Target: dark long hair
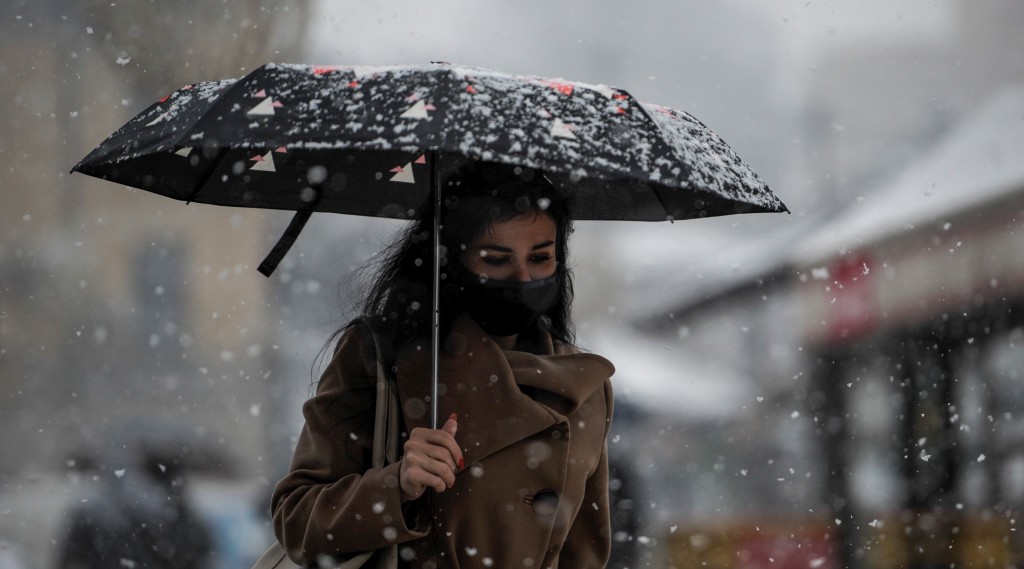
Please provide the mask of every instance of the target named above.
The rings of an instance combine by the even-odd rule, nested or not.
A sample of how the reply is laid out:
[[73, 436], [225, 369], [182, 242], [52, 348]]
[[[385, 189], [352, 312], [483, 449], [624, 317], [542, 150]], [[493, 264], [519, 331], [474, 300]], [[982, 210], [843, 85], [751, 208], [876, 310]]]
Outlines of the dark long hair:
[[[556, 225], [556, 271], [559, 293], [553, 307], [537, 322], [556, 339], [571, 344], [576, 340], [571, 317], [573, 290], [572, 275], [568, 265], [568, 239], [573, 230], [568, 205], [548, 179], [540, 171], [491, 163], [476, 162], [460, 168], [443, 183], [441, 221], [441, 334], [446, 334], [453, 318], [459, 313], [459, 289], [448, 277], [448, 265], [460, 262], [460, 255], [472, 241], [489, 229], [493, 223], [508, 220], [521, 215], [550, 215]], [[433, 274], [433, 221], [435, 206], [432, 200], [421, 209], [412, 225], [398, 234], [394, 242], [372, 258], [360, 318], [372, 327], [386, 345], [380, 347], [390, 352], [417, 339], [429, 338], [432, 324]], [[535, 337], [539, 329], [524, 332], [523, 337]]]

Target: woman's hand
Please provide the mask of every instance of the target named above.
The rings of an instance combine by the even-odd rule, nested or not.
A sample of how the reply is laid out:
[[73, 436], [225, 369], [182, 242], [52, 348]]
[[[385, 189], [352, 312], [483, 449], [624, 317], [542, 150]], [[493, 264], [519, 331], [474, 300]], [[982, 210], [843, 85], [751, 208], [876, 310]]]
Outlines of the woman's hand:
[[455, 440], [457, 429], [457, 416], [453, 413], [440, 429], [414, 428], [410, 434], [410, 438], [404, 445], [404, 454], [400, 470], [401, 500], [405, 502], [419, 498], [429, 487], [440, 493], [454, 485], [456, 472], [464, 465], [462, 452]]

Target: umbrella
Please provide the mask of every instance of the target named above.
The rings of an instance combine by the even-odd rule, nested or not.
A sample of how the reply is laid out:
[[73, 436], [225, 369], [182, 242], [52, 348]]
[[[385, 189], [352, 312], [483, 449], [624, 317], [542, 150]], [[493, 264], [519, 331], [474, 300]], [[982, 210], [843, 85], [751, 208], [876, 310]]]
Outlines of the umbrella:
[[571, 204], [572, 218], [652, 221], [675, 220], [740, 213], [789, 211], [781, 201], [717, 134], [685, 112], [638, 101], [622, 89], [556, 79], [512, 75], [442, 63], [417, 66], [345, 67], [269, 63], [239, 79], [199, 83], [181, 88], [137, 115], [76, 165], [72, 170], [178, 199], [223, 205], [296, 210], [293, 221], [258, 270], [269, 276], [314, 211], [409, 219], [429, 200], [441, 201], [441, 180], [468, 159], [541, 169]]

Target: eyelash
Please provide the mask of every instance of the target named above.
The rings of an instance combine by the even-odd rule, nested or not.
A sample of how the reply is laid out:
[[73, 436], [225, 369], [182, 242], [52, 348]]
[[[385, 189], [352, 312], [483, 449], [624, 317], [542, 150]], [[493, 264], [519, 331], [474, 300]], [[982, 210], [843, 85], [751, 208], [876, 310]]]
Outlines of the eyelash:
[[[509, 261], [510, 257], [481, 257], [484, 263], [491, 266], [501, 266], [505, 264]], [[546, 254], [542, 255], [531, 256], [528, 260], [532, 263], [539, 264], [547, 263], [551, 258], [551, 255]]]

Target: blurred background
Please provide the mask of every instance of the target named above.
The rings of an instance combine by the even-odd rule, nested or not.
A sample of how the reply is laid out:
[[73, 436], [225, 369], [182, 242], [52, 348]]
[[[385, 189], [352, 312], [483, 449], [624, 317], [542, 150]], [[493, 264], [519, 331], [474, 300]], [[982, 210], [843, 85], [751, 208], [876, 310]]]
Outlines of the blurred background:
[[643, 100], [688, 111], [716, 130], [788, 204], [792, 215], [753, 215], [663, 224], [579, 223], [572, 244], [579, 343], [616, 362], [617, 416], [610, 442], [616, 498], [614, 567], [1012, 567], [1024, 562], [1017, 515], [1024, 503], [1024, 40], [1024, 4], [1016, 0], [756, 0], [616, 2], [482, 2], [182, 1], [10, 0], [0, 19], [0, 520], [0, 568], [44, 569], [80, 559], [87, 528], [142, 517], [160, 544], [152, 555], [105, 560], [102, 566], [231, 567], [246, 568], [271, 541], [268, 506], [272, 486], [285, 471], [301, 421], [300, 408], [318, 375], [315, 360], [330, 333], [349, 320], [360, 266], [389, 239], [398, 222], [319, 214], [269, 280], [254, 270], [290, 219], [289, 213], [190, 205], [67, 172], [77, 161], [130, 117], [183, 84], [242, 75], [267, 61], [368, 65], [442, 60], [504, 71], [613, 85]]

